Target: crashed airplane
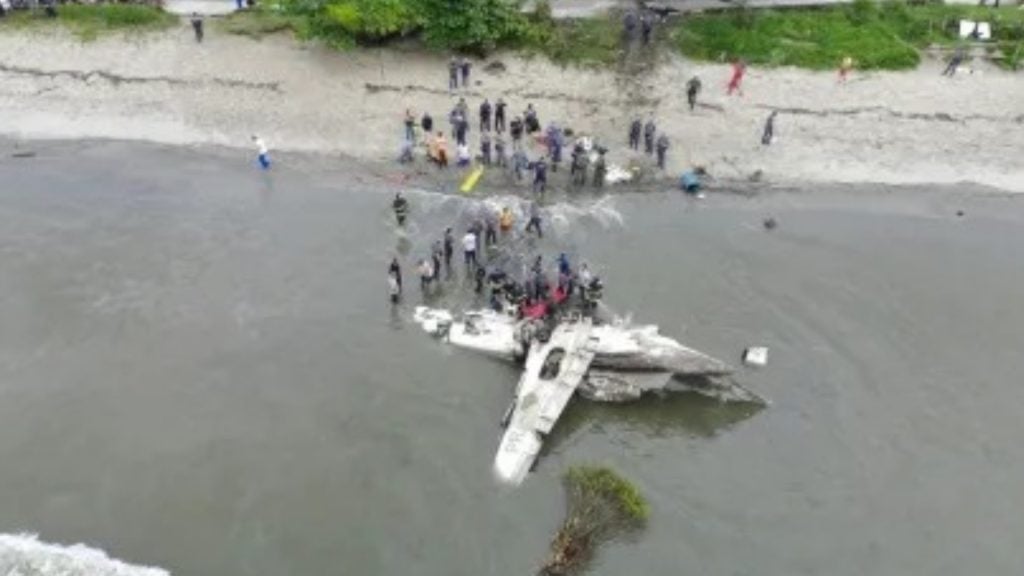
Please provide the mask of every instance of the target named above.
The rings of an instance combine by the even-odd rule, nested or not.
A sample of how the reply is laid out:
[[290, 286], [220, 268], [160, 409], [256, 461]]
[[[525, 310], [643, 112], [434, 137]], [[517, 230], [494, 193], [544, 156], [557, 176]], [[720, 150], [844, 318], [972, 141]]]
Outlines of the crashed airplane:
[[764, 403], [761, 398], [728, 378], [732, 368], [725, 363], [660, 334], [657, 327], [596, 323], [590, 318], [581, 316], [564, 318], [549, 330], [542, 323], [488, 310], [465, 312], [458, 319], [446, 310], [417, 307], [414, 317], [424, 330], [456, 346], [507, 361], [523, 363], [523, 372], [516, 389], [514, 400], [502, 421], [506, 429], [494, 461], [494, 471], [499, 481], [517, 485], [524, 480], [539, 454], [543, 439], [552, 429], [575, 393], [595, 401], [619, 402], [637, 399], [644, 393], [662, 391], [691, 391], [726, 401]]

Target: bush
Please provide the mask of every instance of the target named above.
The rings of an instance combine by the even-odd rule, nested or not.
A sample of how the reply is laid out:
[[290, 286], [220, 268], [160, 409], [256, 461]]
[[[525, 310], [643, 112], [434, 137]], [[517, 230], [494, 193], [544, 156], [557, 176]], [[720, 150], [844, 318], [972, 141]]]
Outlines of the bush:
[[520, 12], [518, 3], [507, 0], [417, 0], [420, 5], [423, 36], [428, 44], [440, 48], [463, 50], [485, 53], [493, 50], [503, 43], [518, 40], [526, 33], [527, 23], [524, 15]]

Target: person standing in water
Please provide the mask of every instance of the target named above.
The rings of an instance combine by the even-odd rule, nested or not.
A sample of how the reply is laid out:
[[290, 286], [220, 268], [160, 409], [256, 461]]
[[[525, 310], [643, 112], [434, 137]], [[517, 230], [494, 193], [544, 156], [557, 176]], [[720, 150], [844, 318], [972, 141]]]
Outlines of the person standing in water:
[[477, 264], [477, 236], [473, 231], [469, 231], [462, 237], [462, 243], [464, 254], [465, 264], [468, 270], [472, 270]]
[[451, 261], [454, 251], [454, 240], [452, 228], [450, 227], [445, 229], [443, 241], [443, 245], [444, 261], [447, 274], [451, 275]]
[[633, 150], [639, 150], [640, 139], [642, 130], [642, 121], [638, 118], [631, 122], [629, 130], [629, 148]]
[[257, 159], [261, 169], [267, 170], [271, 167], [268, 148], [263, 139], [254, 134], [251, 138], [257, 150]]
[[[402, 291], [402, 272], [397, 257], [394, 257], [389, 266], [388, 273], [389, 277], [393, 278], [397, 287], [397, 293], [400, 295]], [[392, 301], [396, 301], [394, 295], [394, 290], [392, 293]]]
[[534, 194], [542, 194], [546, 192], [547, 172], [547, 165], [542, 156], [534, 164], [534, 173], [533, 190]]
[[399, 191], [395, 196], [392, 206], [397, 222], [399, 226], [404, 226], [408, 211], [408, 202]]
[[530, 208], [530, 217], [525, 230], [527, 234], [532, 230], [534, 230], [539, 238], [543, 237], [541, 225], [541, 221], [540, 208], [538, 202], [532, 202]]

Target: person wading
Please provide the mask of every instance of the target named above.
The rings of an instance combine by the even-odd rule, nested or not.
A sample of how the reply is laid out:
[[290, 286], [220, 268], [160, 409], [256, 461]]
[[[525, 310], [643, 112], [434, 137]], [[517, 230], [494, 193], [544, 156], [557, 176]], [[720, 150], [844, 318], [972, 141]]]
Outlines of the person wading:
[[396, 194], [392, 204], [392, 208], [399, 226], [404, 226], [408, 212], [408, 202], [400, 192]]

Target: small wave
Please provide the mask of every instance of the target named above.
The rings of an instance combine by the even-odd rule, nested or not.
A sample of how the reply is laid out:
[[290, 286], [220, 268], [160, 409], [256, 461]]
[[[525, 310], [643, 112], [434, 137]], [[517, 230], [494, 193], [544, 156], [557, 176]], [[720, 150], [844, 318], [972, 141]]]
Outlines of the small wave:
[[0, 575], [7, 576], [170, 576], [169, 572], [163, 569], [129, 564], [109, 557], [104, 551], [79, 544], [67, 546], [42, 542], [33, 534], [0, 534]]

